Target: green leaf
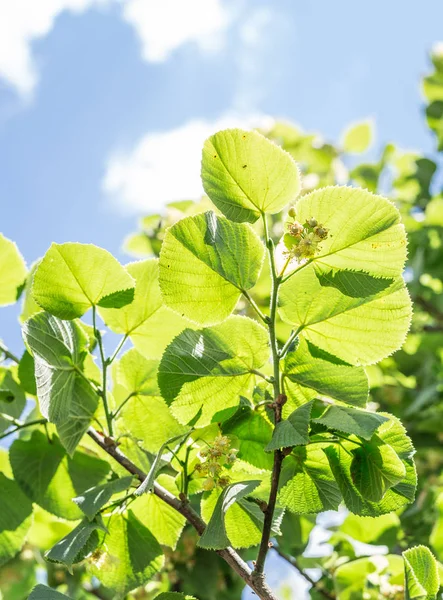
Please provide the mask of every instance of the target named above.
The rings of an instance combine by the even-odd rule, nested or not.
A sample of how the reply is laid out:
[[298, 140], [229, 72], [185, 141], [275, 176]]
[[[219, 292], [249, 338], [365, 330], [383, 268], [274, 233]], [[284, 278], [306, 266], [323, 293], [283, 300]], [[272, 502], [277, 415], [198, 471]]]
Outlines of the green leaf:
[[437, 555], [440, 560], [443, 560], [443, 491], [438, 496], [436, 500], [436, 508], [438, 512], [438, 516], [434, 523], [431, 534], [429, 538], [430, 543]]
[[295, 514], [312, 514], [327, 510], [337, 510], [342, 498], [340, 491], [336, 483], [325, 455], [320, 444], [296, 447], [291, 454], [284, 459], [280, 482], [280, 489], [278, 497], [279, 503]]
[[284, 361], [283, 369], [285, 380], [285, 385], [288, 389], [288, 395], [299, 404], [322, 395], [356, 406], [364, 407], [367, 401], [368, 393], [368, 381], [364, 368], [352, 366], [321, 350], [313, 344], [301, 337], [295, 351], [288, 353]]
[[287, 418], [276, 424], [273, 434], [272, 439], [264, 449], [269, 452], [282, 448], [288, 448], [294, 446], [309, 444], [309, 437], [308, 435], [310, 418], [313, 402], [311, 401], [299, 407], [288, 416]]
[[32, 290], [35, 301], [46, 311], [62, 319], [74, 319], [80, 317], [93, 306], [101, 306], [107, 308], [119, 308], [131, 302], [134, 295], [134, 282], [132, 278], [111, 254], [107, 251], [91, 244], [67, 243], [59, 245], [53, 243], [36, 269]]
[[165, 351], [159, 367], [159, 386], [163, 396], [171, 408], [172, 412], [181, 423], [189, 423], [201, 409], [198, 425], [202, 426], [208, 424], [222, 411], [239, 405], [239, 395], [248, 396], [252, 391], [255, 379], [253, 370], [261, 368], [269, 357], [268, 337], [265, 329], [256, 322], [248, 318], [240, 316], [232, 316], [222, 324], [196, 331], [187, 329], [174, 339]]
[[436, 559], [428, 548], [420, 545], [409, 549], [402, 553], [405, 569], [405, 600], [417, 599], [428, 600], [435, 600], [439, 591], [440, 585]]
[[21, 549], [25, 541], [26, 536], [32, 522], [32, 504], [17, 484], [16, 482], [8, 478], [2, 473], [0, 473], [0, 487], [1, 491], [0, 498], [0, 566], [4, 564], [14, 557]]
[[176, 312], [201, 325], [213, 325], [226, 319], [233, 311], [242, 292], [251, 289], [257, 281], [263, 263], [264, 247], [258, 236], [249, 225], [234, 223], [223, 217], [219, 217], [211, 211], [183, 219], [167, 230], [160, 254], [159, 273], [160, 286], [165, 303]]
[[15, 480], [28, 498], [52, 514], [70, 520], [82, 519], [83, 514], [79, 507], [71, 501], [86, 490], [101, 483], [109, 473], [110, 467], [108, 463], [88, 454], [76, 451], [72, 458], [67, 454], [55, 435], [49, 441], [41, 431], [34, 431], [29, 439], [16, 439], [11, 446], [9, 457]]
[[[411, 304], [408, 292], [401, 277], [395, 280], [385, 279], [388, 287], [369, 296], [371, 287], [366, 285], [363, 297], [354, 296], [352, 281], [362, 275], [348, 271], [345, 279], [350, 289], [335, 287], [333, 278], [320, 273], [314, 263], [302, 269], [283, 284], [280, 289], [279, 305], [281, 318], [300, 331], [300, 335], [325, 351], [352, 365], [365, 365], [374, 363], [391, 354], [402, 345], [409, 327], [411, 316]], [[368, 278], [373, 276], [363, 275]]]
[[364, 121], [353, 125], [346, 130], [342, 142], [344, 152], [348, 153], [359, 154], [364, 152], [368, 149], [372, 142], [373, 134], [373, 125], [371, 121]]
[[238, 447], [238, 458], [260, 469], [272, 470], [273, 461], [273, 457], [263, 451], [265, 447], [270, 441], [272, 436], [272, 425], [263, 415], [247, 406], [241, 406], [238, 410], [229, 420], [222, 423], [222, 431], [224, 435], [235, 436], [235, 447]]
[[134, 495], [138, 496], [148, 492], [152, 492], [154, 488], [154, 484], [157, 474], [162, 466], [161, 461], [163, 454], [165, 454], [167, 447], [171, 445], [174, 442], [176, 442], [184, 438], [190, 432], [186, 432], [168, 439], [161, 447], [154, 459], [151, 466], [150, 470], [145, 479], [137, 489]]
[[[108, 327], [113, 331], [120, 334], [127, 334], [139, 352], [148, 358], [160, 358], [165, 348], [173, 338], [185, 328], [190, 326], [189, 322], [165, 306], [162, 298], [158, 280], [159, 267], [157, 258], [127, 264], [125, 268], [135, 281], [134, 301], [121, 309], [109, 309], [99, 308], [99, 313]], [[161, 335], [157, 332], [161, 329]]]
[[105, 539], [105, 547], [102, 554], [97, 562], [92, 563], [90, 569], [93, 575], [97, 577], [104, 586], [113, 590], [121, 596], [138, 586], [145, 585], [163, 566], [164, 561], [162, 549], [148, 528], [137, 519], [130, 509], [126, 514], [113, 514], [106, 523], [109, 534], [101, 534]]
[[321, 417], [313, 419], [313, 422], [323, 425], [329, 429], [359, 436], [366, 440], [370, 440], [375, 431], [379, 428], [381, 424], [389, 420], [388, 418], [380, 414], [338, 405], [333, 405], [328, 407]]
[[340, 532], [345, 534], [360, 542], [368, 544], [394, 546], [400, 531], [400, 520], [397, 514], [393, 513], [382, 515], [378, 517], [362, 517], [349, 513], [340, 528]]
[[69, 597], [50, 588], [42, 584], [38, 584], [38, 585], [34, 587], [28, 599], [29, 600], [70, 600]]
[[[382, 463], [383, 475], [377, 472], [379, 466], [363, 467], [363, 474], [372, 473], [375, 491], [368, 491], [369, 482], [361, 476], [362, 468], [360, 464], [361, 459], [358, 453], [357, 472], [354, 473], [355, 466], [354, 457], [356, 446], [351, 442], [343, 441], [340, 446], [333, 447], [329, 446], [324, 449], [339, 487], [342, 493], [347, 508], [354, 514], [373, 517], [392, 512], [413, 501], [415, 496], [417, 478], [414, 464], [412, 458], [414, 451], [412, 444], [400, 422], [394, 416], [381, 413], [390, 419], [379, 427], [377, 436], [383, 443], [388, 444], [402, 462], [405, 470], [405, 476], [397, 483], [389, 487], [389, 478], [395, 476], [391, 472], [385, 477], [392, 464], [388, 462], [386, 472]], [[372, 500], [364, 495], [357, 487], [363, 485], [362, 490], [371, 497], [379, 496], [381, 490], [386, 490], [380, 501]], [[392, 458], [393, 453], [389, 452], [388, 461]], [[376, 456], [376, 461], [381, 460]]]
[[41, 312], [32, 317], [22, 325], [24, 338], [34, 357], [37, 392], [41, 414], [57, 426], [58, 433], [63, 444], [71, 456], [88, 427], [98, 405], [98, 396], [87, 381], [80, 375], [88, 348], [89, 341], [84, 331], [77, 323], [61, 320], [45, 312]]
[[[139, 521], [148, 525], [151, 532], [160, 544], [175, 549], [181, 533], [187, 520], [179, 513], [154, 494], [148, 494], [136, 499], [131, 505], [131, 509]], [[160, 485], [176, 496], [178, 495], [178, 490], [172, 477], [165, 474], [158, 475], [158, 481]]]
[[127, 490], [130, 486], [133, 480], [132, 476], [116, 479], [111, 481], [89, 489], [84, 492], [79, 496], [72, 499], [87, 517], [91, 521], [104, 505], [105, 506], [113, 495]]
[[347, 562], [338, 566], [334, 573], [334, 584], [337, 600], [359, 600], [363, 598], [377, 599], [381, 597], [381, 587], [386, 588], [386, 584], [397, 585], [402, 583], [401, 577], [402, 573], [402, 558], [396, 555], [378, 556], [374, 556], [361, 558]]
[[[7, 415], [13, 419], [17, 419], [21, 416], [26, 404], [26, 398], [16, 378], [16, 369], [14, 368], [8, 369], [0, 366], [0, 413]], [[11, 420], [0, 416], [0, 433], [11, 427]]]
[[25, 262], [15, 243], [0, 234], [0, 306], [8, 305], [15, 303], [18, 299], [25, 283], [27, 272]]
[[251, 494], [255, 488], [259, 486], [261, 482], [253, 480], [253, 481], [238, 482], [227, 486], [220, 495], [208, 524], [198, 542], [199, 547], [207, 549], [224, 549], [230, 545], [230, 541], [227, 534], [225, 524], [225, 516], [228, 510], [233, 504], [246, 496]]
[[37, 392], [35, 376], [35, 365], [34, 360], [30, 353], [26, 350], [25, 350], [20, 360], [18, 367], [18, 375], [23, 391], [28, 394], [35, 396], [37, 395]]
[[118, 406], [131, 396], [119, 414], [116, 425], [120, 433], [130, 433], [133, 437], [137, 438], [145, 449], [154, 453], [170, 438], [185, 432], [185, 430], [172, 415], [159, 390], [157, 380], [159, 362], [145, 359], [137, 350], [131, 349], [122, 356], [115, 369], [115, 385], [113, 393]]
[[[72, 574], [72, 565], [84, 559], [84, 556], [82, 552], [89, 542], [94, 533], [99, 529], [106, 532], [102, 519], [91, 521], [83, 519], [73, 530], [48, 551], [45, 553], [45, 557], [48, 561], [62, 564], [66, 566]], [[94, 542], [98, 543], [98, 536]]]
[[217, 133], [209, 138], [204, 144], [202, 160], [202, 180], [205, 191], [217, 208], [232, 221], [254, 223], [262, 212], [273, 214], [279, 212], [289, 203], [294, 201], [300, 192], [300, 176], [296, 164], [288, 153], [255, 131], [245, 131], [238, 129], [228, 129]]

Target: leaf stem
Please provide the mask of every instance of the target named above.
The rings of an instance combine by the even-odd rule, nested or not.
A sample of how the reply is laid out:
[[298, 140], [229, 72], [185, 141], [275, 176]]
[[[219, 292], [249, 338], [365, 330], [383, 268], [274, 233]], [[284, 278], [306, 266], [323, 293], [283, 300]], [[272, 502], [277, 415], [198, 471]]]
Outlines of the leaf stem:
[[115, 419], [129, 400], [136, 395], [137, 395], [136, 392], [131, 392], [122, 402], [116, 410], [112, 413], [111, 414], [111, 418], [114, 419]]
[[274, 383], [274, 378], [266, 375], [263, 373], [255, 369], [250, 369], [250, 373], [252, 373], [260, 377], [269, 383]]
[[291, 345], [295, 340], [301, 331], [303, 327], [299, 327], [294, 331], [293, 331], [279, 353], [280, 359], [284, 358], [286, 355]]
[[108, 366], [112, 364], [128, 338], [128, 334], [127, 335], [126, 333], [120, 341], [111, 357], [107, 359]]
[[19, 424], [13, 429], [6, 432], [1, 435], [0, 436], [0, 440], [5, 438], [13, 434], [22, 429], [35, 425], [42, 424], [46, 424], [47, 422], [48, 421], [44, 418], [40, 418], [42, 419], [38, 419]]
[[251, 306], [255, 311], [261, 320], [266, 324], [270, 323], [269, 322], [270, 317], [269, 317], [263, 313], [257, 304], [254, 300], [249, 294], [246, 290], [242, 290], [242, 293], [249, 302]]
[[108, 362], [105, 356], [102, 338], [100, 331], [97, 329], [96, 318], [96, 308], [93, 304], [92, 309], [93, 326], [94, 334], [97, 341], [99, 348], [100, 355], [102, 364], [102, 386], [101, 395], [103, 403], [107, 424], [109, 436], [112, 437], [113, 435], [113, 429], [112, 416], [110, 412], [107, 400], [107, 372]]
[[8, 349], [5, 345], [0, 342], [0, 352], [3, 353], [5, 358], [11, 360], [16, 363], [18, 364], [20, 361], [20, 359]]

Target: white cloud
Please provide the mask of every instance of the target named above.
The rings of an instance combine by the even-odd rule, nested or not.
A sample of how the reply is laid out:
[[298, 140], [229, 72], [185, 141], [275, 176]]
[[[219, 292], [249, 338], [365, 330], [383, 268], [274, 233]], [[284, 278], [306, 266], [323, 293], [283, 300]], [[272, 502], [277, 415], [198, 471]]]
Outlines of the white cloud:
[[37, 72], [32, 52], [32, 42], [47, 35], [53, 27], [57, 16], [64, 11], [79, 13], [95, 5], [105, 5], [110, 0], [0, 0], [0, 76], [20, 93], [25, 96], [29, 96], [35, 87], [37, 80]]
[[263, 125], [270, 120], [258, 115], [246, 119], [231, 115], [226, 115], [214, 121], [193, 120], [175, 129], [159, 133], [145, 135], [132, 151], [115, 155], [108, 163], [103, 183], [104, 192], [109, 194], [115, 207], [122, 212], [144, 214], [160, 209], [166, 202], [188, 199], [198, 199], [203, 193], [200, 177], [200, 167], [202, 147], [205, 139], [218, 130], [230, 127], [243, 127]]
[[22, 96], [29, 97], [37, 84], [38, 74], [32, 49], [32, 43], [47, 36], [54, 26], [58, 16], [65, 11], [80, 13], [97, 6], [120, 5], [122, 18], [132, 26], [140, 39], [144, 59], [151, 62], [165, 61], [172, 52], [185, 43], [195, 41], [203, 51], [214, 51], [221, 47], [224, 33], [229, 21], [228, 11], [224, 7], [221, 0], [0, 0], [0, 77], [19, 92]]
[[224, 7], [221, 0], [128, 0], [125, 4], [123, 10], [124, 17], [135, 29], [142, 43], [142, 51], [145, 61], [160, 62], [166, 60], [172, 52], [180, 46], [190, 41], [197, 42], [204, 51], [218, 50], [222, 44], [224, 31], [229, 21], [228, 12]]

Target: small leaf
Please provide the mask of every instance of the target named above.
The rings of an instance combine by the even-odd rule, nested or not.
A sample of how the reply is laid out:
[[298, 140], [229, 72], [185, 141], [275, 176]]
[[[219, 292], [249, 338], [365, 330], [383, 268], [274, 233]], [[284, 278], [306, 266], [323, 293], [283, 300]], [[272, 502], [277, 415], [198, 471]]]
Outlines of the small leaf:
[[388, 418], [380, 414], [338, 405], [334, 405], [327, 408], [325, 412], [319, 418], [313, 419], [313, 422], [326, 426], [328, 429], [335, 430], [350, 434], [354, 434], [367, 440], [370, 440], [375, 431], [379, 428], [381, 424], [389, 420]]
[[18, 299], [26, 279], [27, 271], [25, 262], [15, 243], [0, 234], [0, 306], [3, 306], [15, 303]]
[[232, 313], [243, 290], [248, 290], [255, 285], [261, 270], [264, 254], [264, 246], [250, 225], [233, 223], [224, 217], [219, 217], [211, 211], [183, 219], [167, 230], [160, 254], [159, 270], [159, 281], [164, 301], [168, 307], [185, 317], [201, 325], [212, 325], [222, 322]]
[[289, 352], [284, 361], [284, 375], [288, 390], [288, 395], [296, 400], [297, 404], [302, 403], [319, 395], [323, 395], [357, 406], [365, 407], [367, 401], [368, 393], [368, 380], [363, 368], [352, 366], [325, 352], [300, 336], [298, 345], [295, 351]]
[[227, 536], [225, 525], [225, 516], [227, 511], [233, 504], [251, 493], [254, 489], [260, 485], [261, 481], [248, 481], [246, 482], [240, 482], [229, 485], [224, 489], [218, 500], [210, 520], [198, 542], [199, 547], [207, 549], [223, 549], [229, 546], [230, 542]]
[[109, 308], [119, 308], [132, 301], [133, 297], [134, 283], [133, 279], [110, 253], [103, 249], [90, 244], [70, 243], [60, 244], [53, 244], [39, 264], [35, 273], [32, 291], [35, 301], [46, 311], [62, 319], [74, 319], [80, 317], [92, 307], [97, 305]]
[[72, 458], [68, 456], [55, 435], [49, 441], [44, 434], [36, 430], [29, 439], [16, 439], [11, 446], [9, 457], [15, 480], [28, 498], [56, 516], [70, 520], [75, 520], [83, 517], [82, 511], [72, 502], [72, 498], [77, 497], [86, 490], [101, 483], [109, 473], [110, 467], [108, 463], [88, 454], [76, 451]]
[[37, 584], [33, 589], [27, 600], [70, 600], [69, 597], [46, 586], [41, 584]]
[[240, 395], [246, 396], [251, 393], [254, 385], [255, 377], [252, 371], [261, 368], [269, 357], [268, 337], [265, 329], [252, 319], [240, 316], [232, 316], [220, 325], [196, 331], [187, 329], [174, 339], [167, 348], [160, 363], [158, 381], [161, 392], [176, 418], [182, 423], [189, 423], [202, 409], [197, 425], [202, 426], [209, 424], [216, 414], [239, 405]]
[[89, 489], [84, 492], [79, 496], [72, 499], [87, 517], [91, 521], [104, 505], [105, 506], [112, 496], [117, 493], [123, 492], [129, 488], [133, 480], [132, 476], [116, 479], [111, 481]]
[[296, 199], [300, 191], [300, 176], [296, 164], [289, 154], [257, 132], [237, 129], [228, 129], [217, 133], [209, 138], [204, 144], [202, 160], [202, 180], [205, 191], [217, 208], [232, 221], [255, 223], [262, 212], [274, 214]]
[[119, 597], [123, 596], [129, 591], [139, 586], [144, 585], [156, 574], [160, 571], [164, 563], [163, 553], [161, 547], [148, 528], [137, 519], [130, 509], [126, 514], [112, 514], [105, 524], [110, 533], [106, 534], [99, 533], [105, 540], [105, 546], [98, 562], [92, 562], [90, 569], [93, 575], [97, 577], [104, 586], [114, 591]]
[[402, 553], [405, 569], [405, 599], [408, 600], [418, 599], [423, 600], [435, 600], [440, 589], [440, 585], [437, 562], [430, 550], [426, 547], [421, 545], [409, 549]]
[[37, 395], [37, 392], [35, 376], [35, 365], [34, 360], [30, 353], [26, 350], [25, 350], [20, 360], [18, 367], [18, 376], [22, 387], [24, 391], [28, 394], [35, 396]]
[[4, 564], [14, 557], [21, 549], [25, 541], [26, 536], [32, 522], [32, 504], [15, 481], [6, 477], [3, 473], [0, 473], [0, 487], [1, 491], [0, 500], [0, 566]]
[[88, 383], [79, 373], [83, 368], [83, 363], [88, 350], [89, 341], [83, 329], [75, 322], [63, 321], [45, 312], [41, 312], [32, 317], [23, 324], [23, 336], [34, 357], [37, 392], [41, 414], [56, 425], [62, 443], [71, 455], [88, 427], [98, 405], [98, 396]]
[[[17, 369], [15, 367], [11, 368], [0, 367], [0, 413], [7, 415], [13, 419], [19, 419], [26, 405], [26, 397], [16, 378]], [[11, 419], [0, 417], [0, 433], [11, 427]]]
[[364, 121], [353, 125], [346, 130], [342, 142], [344, 152], [358, 154], [365, 152], [368, 149], [372, 142], [373, 134], [373, 125], [371, 121]]
[[91, 522], [84, 518], [68, 535], [61, 539], [58, 543], [45, 553], [45, 557], [48, 561], [62, 564], [66, 566], [72, 574], [72, 565], [83, 560], [82, 551], [87, 544], [94, 532], [98, 529], [106, 532], [102, 519], [95, 520]]
[[308, 434], [310, 417], [313, 403], [312, 401], [301, 406], [291, 413], [287, 418], [276, 424], [272, 439], [266, 447], [265, 450], [269, 452], [282, 448], [288, 448], [294, 446], [309, 444], [309, 438]]

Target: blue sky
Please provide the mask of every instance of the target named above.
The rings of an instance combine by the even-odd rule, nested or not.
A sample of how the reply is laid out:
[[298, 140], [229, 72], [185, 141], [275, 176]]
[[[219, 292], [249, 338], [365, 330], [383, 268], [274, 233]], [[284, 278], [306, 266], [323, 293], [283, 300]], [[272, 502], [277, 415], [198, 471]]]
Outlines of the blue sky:
[[[2, 206], [1, 232], [16, 241], [29, 264], [43, 254], [52, 241], [82, 241], [104, 246], [124, 261], [120, 248], [123, 237], [135, 227], [136, 215], [156, 211], [165, 200], [199, 195], [198, 158], [202, 138], [226, 123], [250, 124], [258, 116], [269, 115], [290, 119], [335, 141], [348, 122], [372, 116], [377, 126], [377, 144], [394, 139], [401, 147], [432, 151], [433, 142], [423, 123], [419, 80], [429, 67], [427, 53], [442, 33], [443, 4], [436, 0], [419, 3], [374, 0], [369, 8], [347, 0], [332, 2], [302, 2], [291, 0], [104, 0], [43, 0], [30, 4], [25, 0], [0, 3], [0, 195]], [[0, 335], [14, 347], [20, 344], [12, 319], [14, 308], [0, 311]]]

